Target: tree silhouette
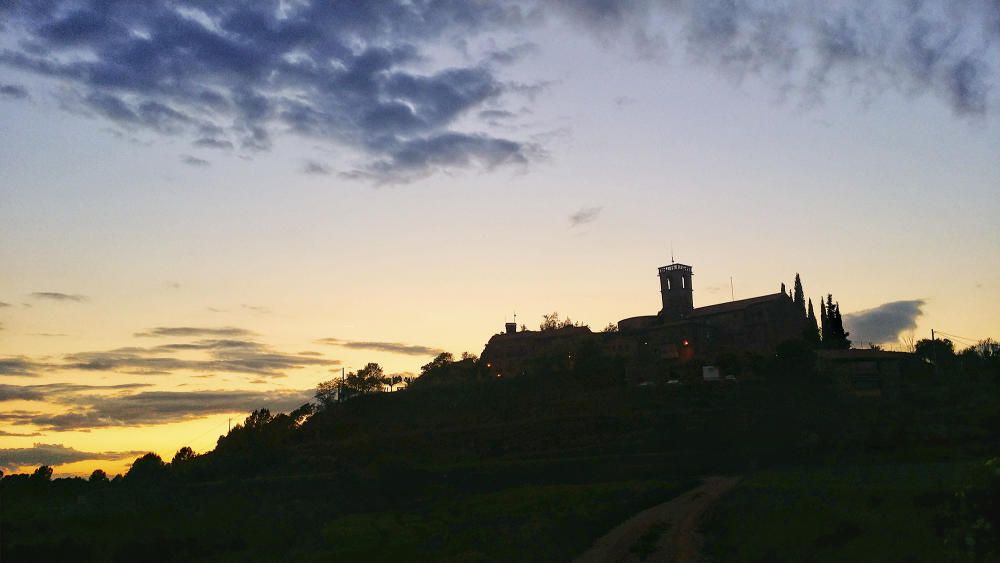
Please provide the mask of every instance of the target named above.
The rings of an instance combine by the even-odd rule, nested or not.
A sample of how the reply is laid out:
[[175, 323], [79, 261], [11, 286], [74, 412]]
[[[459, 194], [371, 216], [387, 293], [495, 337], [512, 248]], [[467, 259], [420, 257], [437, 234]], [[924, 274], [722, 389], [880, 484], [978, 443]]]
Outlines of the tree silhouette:
[[453, 355], [447, 352], [443, 352], [437, 356], [430, 362], [421, 367], [421, 374], [446, 366], [454, 361]]
[[95, 469], [92, 473], [89, 478], [89, 482], [93, 484], [105, 484], [109, 483], [109, 479], [105, 471], [101, 469]]
[[53, 473], [53, 467], [46, 465], [42, 465], [35, 470], [30, 477], [30, 480], [34, 482], [47, 482], [51, 481]]
[[134, 461], [125, 476], [125, 481], [134, 483], [147, 484], [156, 483], [162, 481], [166, 476], [166, 465], [159, 455], [151, 452], [144, 455]]
[[333, 379], [319, 383], [315, 393], [315, 397], [319, 402], [321, 407], [325, 408], [334, 403], [341, 398], [341, 389], [342, 383], [340, 379]]
[[915, 347], [915, 354], [926, 362], [939, 366], [945, 367], [953, 364], [956, 356], [953, 341], [946, 339], [922, 339], [916, 342]]
[[820, 341], [820, 333], [812, 301], [809, 298], [806, 317], [807, 320], [804, 335], [805, 340], [814, 346], [818, 345]]
[[582, 326], [580, 323], [573, 322], [569, 317], [561, 320], [557, 311], [552, 313], [543, 315], [543, 320], [539, 327], [541, 331], [546, 331], [569, 327]]
[[849, 349], [851, 343], [848, 337], [849, 333], [844, 330], [842, 317], [839, 310], [839, 303], [835, 303], [832, 298], [832, 294], [828, 294], [826, 303], [824, 307], [825, 311], [824, 318], [825, 319], [822, 340], [823, 347], [830, 349]]
[[807, 313], [803, 287], [800, 276], [797, 272], [794, 279], [793, 295], [793, 301], [799, 308], [804, 317]]
[[173, 457], [171, 463], [172, 466], [176, 466], [183, 463], [193, 459], [196, 455], [192, 449], [188, 446], [184, 446], [177, 451]]

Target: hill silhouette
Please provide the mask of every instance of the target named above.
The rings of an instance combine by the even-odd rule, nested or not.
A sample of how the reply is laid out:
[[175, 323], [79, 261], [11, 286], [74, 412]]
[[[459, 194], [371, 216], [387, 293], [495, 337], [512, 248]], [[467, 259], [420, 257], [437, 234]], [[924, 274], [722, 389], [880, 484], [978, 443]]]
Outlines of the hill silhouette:
[[[919, 372], [906, 380], [897, 399], [861, 400], [839, 394], [814, 369], [808, 356], [789, 352], [764, 363], [759, 376], [735, 383], [634, 387], [624, 385], [601, 357], [577, 362], [573, 369], [509, 379], [478, 378], [470, 372], [418, 381], [402, 392], [361, 394], [342, 402], [306, 406], [284, 415], [260, 409], [219, 439], [216, 449], [200, 455], [183, 448], [168, 464], [152, 453], [137, 460], [124, 478], [54, 479], [50, 475], [8, 476], [3, 480], [3, 557], [10, 561], [77, 560], [114, 561], [140, 557], [146, 561], [213, 560], [475, 560], [568, 560], [628, 515], [677, 495], [705, 474], [744, 474], [802, 466], [865, 466], [875, 463], [969, 462], [996, 455], [996, 428], [1000, 426], [999, 378], [991, 371]], [[932, 509], [946, 510], [944, 500]]]

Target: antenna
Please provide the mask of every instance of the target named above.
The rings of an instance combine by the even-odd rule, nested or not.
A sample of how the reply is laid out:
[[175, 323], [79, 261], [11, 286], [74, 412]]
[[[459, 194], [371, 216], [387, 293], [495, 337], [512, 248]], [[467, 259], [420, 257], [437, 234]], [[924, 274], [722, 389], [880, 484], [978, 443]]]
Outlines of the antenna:
[[734, 292], [734, 288], [733, 277], [731, 276], [730, 275], [731, 293], [731, 300], [734, 301], [735, 301]]
[[671, 252], [671, 264], [675, 263], [674, 256], [674, 252], [673, 247], [671, 242], [670, 248]]

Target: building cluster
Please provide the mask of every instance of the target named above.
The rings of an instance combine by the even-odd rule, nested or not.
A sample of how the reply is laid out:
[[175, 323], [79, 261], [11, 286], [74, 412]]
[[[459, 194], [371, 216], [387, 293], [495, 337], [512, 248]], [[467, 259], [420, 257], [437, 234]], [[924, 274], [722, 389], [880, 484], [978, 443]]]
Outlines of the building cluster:
[[[492, 336], [481, 356], [491, 375], [499, 378], [522, 375], [541, 362], [558, 361], [571, 368], [575, 355], [584, 344], [590, 344], [606, 354], [622, 360], [627, 380], [634, 384], [653, 383], [703, 376], [701, 374], [738, 375], [746, 368], [744, 358], [773, 355], [781, 343], [791, 340], [817, 338], [816, 317], [807, 313], [798, 282], [795, 296], [785, 292], [784, 285], [777, 293], [701, 307], [694, 307], [691, 265], [673, 263], [658, 268], [662, 305], [658, 314], [627, 318], [619, 321], [616, 330], [594, 333], [586, 326], [568, 326], [539, 331], [518, 330], [515, 323], [506, 323], [505, 332]], [[877, 372], [884, 371], [882, 366], [870, 367], [870, 362], [879, 360], [869, 353], [865, 365]], [[837, 356], [840, 363], [854, 359], [850, 352]]]

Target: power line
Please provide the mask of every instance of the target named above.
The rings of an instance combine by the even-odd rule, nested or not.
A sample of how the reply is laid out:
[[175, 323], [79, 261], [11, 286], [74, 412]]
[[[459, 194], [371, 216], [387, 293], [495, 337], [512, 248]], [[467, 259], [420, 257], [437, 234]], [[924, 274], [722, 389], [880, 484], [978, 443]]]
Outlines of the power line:
[[936, 330], [937, 333], [945, 336], [974, 343], [977, 343], [983, 339], [975, 339], [961, 336], [947, 333], [947, 332]]

